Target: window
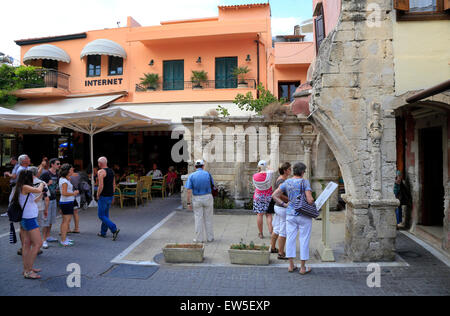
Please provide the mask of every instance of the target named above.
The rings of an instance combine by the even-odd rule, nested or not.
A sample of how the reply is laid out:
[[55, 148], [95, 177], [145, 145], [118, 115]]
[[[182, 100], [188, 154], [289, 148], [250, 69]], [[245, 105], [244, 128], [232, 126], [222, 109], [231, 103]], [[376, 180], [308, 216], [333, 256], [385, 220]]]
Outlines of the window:
[[108, 70], [108, 74], [113, 76], [114, 75], [123, 75], [123, 58], [119, 57], [111, 56], [109, 56]]
[[184, 90], [184, 60], [175, 60], [171, 61], [163, 61], [163, 90]]
[[42, 68], [49, 69], [58, 70], [58, 61], [54, 60], [45, 59], [43, 60], [42, 61]]
[[237, 57], [223, 57], [215, 59], [215, 89], [237, 88], [237, 79], [233, 74], [233, 70], [237, 67], [238, 61]]
[[316, 8], [317, 14], [315, 11], [315, 17], [314, 21], [315, 29], [316, 52], [318, 53], [320, 46], [322, 42], [325, 38], [325, 26], [324, 15], [323, 6], [321, 5]]
[[101, 74], [101, 55], [89, 55], [87, 58], [87, 77], [93, 77], [100, 76]]
[[279, 99], [284, 98], [290, 101], [294, 101], [294, 97], [293, 96], [297, 88], [300, 84], [300, 81], [296, 81], [294, 82], [279, 82], [278, 85], [278, 97]]
[[432, 20], [437, 20], [450, 19], [450, 0], [394, 0], [394, 7], [397, 11], [397, 21]]

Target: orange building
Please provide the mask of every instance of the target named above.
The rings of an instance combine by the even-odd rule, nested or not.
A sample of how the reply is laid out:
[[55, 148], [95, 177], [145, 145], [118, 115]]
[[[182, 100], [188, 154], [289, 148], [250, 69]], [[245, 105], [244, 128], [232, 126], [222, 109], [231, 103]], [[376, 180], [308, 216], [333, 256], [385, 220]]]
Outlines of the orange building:
[[[21, 112], [50, 113], [71, 110], [75, 111], [120, 106], [157, 118], [173, 120], [169, 130], [180, 124], [182, 117], [203, 116], [208, 110], [215, 109], [220, 105], [226, 108], [232, 116], [249, 115], [251, 113], [240, 111], [233, 101], [238, 93], [245, 94], [250, 92], [257, 98], [257, 86], [260, 82], [276, 96], [287, 93], [290, 98], [295, 89], [288, 86], [293, 82], [297, 86], [305, 81], [307, 70], [315, 52], [312, 42], [295, 42], [273, 43], [271, 29], [271, 12], [269, 3], [218, 7], [218, 16], [198, 19], [161, 22], [158, 26], [142, 26], [130, 16], [125, 27], [90, 31], [77, 34], [20, 40], [15, 41], [21, 48], [21, 60], [23, 64], [43, 67], [45, 85], [16, 91], [16, 95], [26, 100], [17, 104], [13, 110]], [[246, 67], [250, 70], [239, 81], [232, 75], [235, 67]], [[141, 80], [146, 76], [151, 77], [157, 74], [159, 79], [155, 87]], [[199, 82], [192, 78], [195, 71], [208, 74]], [[147, 132], [167, 130], [167, 127], [149, 128]], [[64, 102], [68, 104], [76, 103], [76, 107], [62, 106]]]

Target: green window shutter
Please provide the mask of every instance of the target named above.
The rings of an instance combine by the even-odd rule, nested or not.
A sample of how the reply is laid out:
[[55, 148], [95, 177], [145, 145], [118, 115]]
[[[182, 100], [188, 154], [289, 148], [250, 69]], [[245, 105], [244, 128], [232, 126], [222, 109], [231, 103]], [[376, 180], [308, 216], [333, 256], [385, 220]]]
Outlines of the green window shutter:
[[237, 66], [237, 57], [224, 57], [220, 58], [216, 58], [215, 73], [216, 89], [230, 88], [237, 88], [237, 79], [232, 75], [233, 71]]
[[163, 90], [184, 90], [184, 60], [176, 60], [172, 61], [163, 61]]

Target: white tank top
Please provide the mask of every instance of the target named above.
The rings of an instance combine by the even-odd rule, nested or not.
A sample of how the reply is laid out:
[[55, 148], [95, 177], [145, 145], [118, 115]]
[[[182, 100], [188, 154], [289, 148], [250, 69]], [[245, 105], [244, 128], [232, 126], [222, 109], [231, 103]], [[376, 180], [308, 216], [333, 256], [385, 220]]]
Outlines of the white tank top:
[[[30, 194], [24, 209], [23, 212], [22, 218], [24, 219], [28, 219], [37, 218], [38, 216], [38, 208], [35, 202], [35, 196], [32, 194]], [[19, 202], [22, 208], [23, 208], [24, 205], [28, 195], [23, 195], [25, 194], [20, 193], [19, 198]]]

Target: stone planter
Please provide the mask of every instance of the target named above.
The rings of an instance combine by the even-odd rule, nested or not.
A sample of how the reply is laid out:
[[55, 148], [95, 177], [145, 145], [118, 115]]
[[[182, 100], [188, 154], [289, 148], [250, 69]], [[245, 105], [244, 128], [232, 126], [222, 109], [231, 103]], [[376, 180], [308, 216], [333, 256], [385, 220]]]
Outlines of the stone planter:
[[163, 249], [164, 258], [167, 263], [199, 263], [203, 262], [205, 245], [203, 244], [167, 244]]
[[231, 264], [252, 265], [268, 265], [270, 261], [270, 250], [248, 250], [232, 249], [228, 249]]

